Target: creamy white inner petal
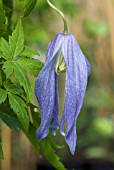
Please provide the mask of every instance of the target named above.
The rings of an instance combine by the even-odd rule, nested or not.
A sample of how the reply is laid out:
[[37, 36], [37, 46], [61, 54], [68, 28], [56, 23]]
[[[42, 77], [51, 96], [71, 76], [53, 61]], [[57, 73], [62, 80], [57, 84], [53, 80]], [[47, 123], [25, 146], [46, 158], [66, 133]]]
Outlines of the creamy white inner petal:
[[66, 64], [63, 56], [62, 53], [61, 48], [56, 55], [55, 68], [56, 73], [58, 73], [66, 71]]

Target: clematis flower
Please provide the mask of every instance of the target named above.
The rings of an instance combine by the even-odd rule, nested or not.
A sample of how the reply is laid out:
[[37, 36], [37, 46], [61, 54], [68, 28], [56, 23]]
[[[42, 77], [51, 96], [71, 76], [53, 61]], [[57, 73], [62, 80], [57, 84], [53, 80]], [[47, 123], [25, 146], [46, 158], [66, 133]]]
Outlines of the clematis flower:
[[[50, 128], [54, 134], [56, 133], [56, 129], [59, 128], [61, 133], [61, 134], [65, 136], [66, 143], [67, 143], [70, 149], [72, 154], [74, 154], [76, 145], [76, 120], [79, 114], [82, 105], [87, 84], [88, 74], [89, 76], [90, 70], [90, 66], [88, 61], [83, 54], [73, 34], [69, 34], [59, 33], [54, 38], [48, 47], [45, 64], [38, 76], [35, 83], [35, 94], [39, 103], [42, 113], [41, 123], [39, 128], [37, 130], [36, 134], [39, 141], [47, 136]], [[59, 123], [58, 116], [59, 112], [58, 91], [58, 76], [60, 72], [65, 71], [66, 71], [66, 76], [65, 99], [64, 107], [63, 111], [62, 116]], [[64, 125], [64, 123], [66, 128], [64, 133], [64, 129]]]

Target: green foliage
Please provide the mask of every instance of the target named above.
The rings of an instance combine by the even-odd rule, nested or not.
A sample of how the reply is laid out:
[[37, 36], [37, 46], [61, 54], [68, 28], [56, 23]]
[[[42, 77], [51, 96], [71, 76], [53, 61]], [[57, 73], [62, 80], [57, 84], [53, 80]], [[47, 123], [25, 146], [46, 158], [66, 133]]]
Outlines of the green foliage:
[[12, 116], [5, 113], [0, 112], [0, 118], [7, 126], [13, 130], [18, 131], [22, 129], [22, 127], [18, 119]]
[[[33, 93], [32, 89], [32, 85], [29, 74], [34, 75], [32, 76], [37, 77], [44, 64], [38, 60], [34, 58], [34, 55], [39, 55], [38, 51], [34, 50], [24, 44], [25, 40], [22, 22], [22, 19], [19, 19], [15, 27], [14, 26], [16, 22], [12, 20], [13, 8], [13, 0], [0, 0], [0, 123], [4, 123], [13, 130], [18, 131], [22, 130], [25, 134], [32, 145], [37, 155], [39, 155], [41, 149], [43, 153], [46, 158], [56, 169], [61, 170], [65, 170], [64, 165], [60, 161], [59, 157], [56, 154], [55, 149], [60, 149], [62, 147], [54, 143], [52, 139], [48, 137], [39, 143], [36, 137], [36, 131], [40, 124], [41, 120], [40, 111], [35, 105], [31, 103], [31, 97]], [[23, 10], [24, 14], [24, 17], [28, 16], [37, 3], [37, 0], [24, 0]], [[42, 30], [42, 33], [44, 33], [44, 39], [39, 31], [38, 34], [40, 37], [40, 43], [44, 42], [45, 36], [47, 39], [47, 34]], [[4, 159], [2, 147], [2, 141], [0, 138], [0, 159]], [[26, 37], [30, 37], [28, 33], [26, 33]], [[23, 23], [26, 23], [25, 19], [23, 19]], [[41, 25], [39, 25], [39, 28], [42, 29]], [[34, 38], [37, 38], [36, 34]], [[29, 27], [33, 26], [31, 24]], [[16, 17], [20, 18], [20, 16]], [[34, 35], [34, 30], [33, 33]]]
[[27, 17], [31, 12], [34, 7], [35, 7], [37, 0], [24, 0], [24, 17]]
[[10, 92], [14, 94], [20, 95], [24, 94], [24, 90], [19, 86], [20, 85], [15, 83], [14, 85], [9, 79], [5, 81], [7, 82], [4, 83], [4, 86], [7, 90], [7, 92]]
[[64, 165], [60, 162], [59, 158], [55, 153], [55, 152], [50, 143], [50, 139], [49, 141], [46, 137], [46, 139], [42, 140], [40, 144], [42, 150], [44, 155], [49, 162], [58, 170], [65, 170], [65, 169]]
[[39, 53], [37, 51], [30, 48], [26, 46], [25, 45], [23, 52], [20, 54], [23, 56], [28, 56], [35, 55], [39, 55]]
[[6, 91], [0, 88], [0, 104], [6, 100], [7, 96], [7, 95]]
[[11, 60], [12, 58], [12, 52], [11, 52], [9, 43], [3, 38], [1, 40], [1, 51], [3, 54], [3, 58], [7, 60]]
[[35, 127], [31, 124], [29, 129], [29, 133], [26, 133], [27, 138], [28, 138], [32, 145], [34, 149], [36, 154], [39, 155], [39, 148], [40, 150], [39, 146], [38, 141], [36, 137], [36, 128], [33, 128]]
[[35, 59], [26, 57], [24, 57], [19, 60], [18, 61], [23, 68], [28, 72], [35, 77], [38, 75], [43, 66], [43, 65], [44, 64], [39, 61]]
[[29, 131], [30, 132], [25, 132], [25, 133], [27, 137], [31, 143], [37, 155], [39, 154], [39, 145], [38, 141], [36, 137], [36, 131], [39, 126], [40, 122], [41, 118], [40, 120], [40, 115], [38, 111], [35, 111], [36, 107], [35, 105], [34, 107], [34, 105], [30, 103], [29, 105], [30, 111], [29, 111], [32, 116], [32, 122], [30, 122]]
[[13, 65], [12, 61], [8, 60], [4, 62], [3, 66], [3, 70], [6, 75], [6, 78], [10, 78], [9, 77], [13, 72]]
[[27, 101], [29, 101], [32, 93], [32, 90], [30, 82], [26, 73], [19, 63], [17, 63], [17, 56], [21, 54], [24, 49], [24, 35], [21, 21], [20, 19], [16, 26], [15, 30], [13, 31], [12, 36], [9, 37], [9, 44], [6, 40], [2, 38], [1, 43], [1, 50], [4, 56], [3, 57], [8, 61], [4, 62], [3, 68], [7, 78], [13, 73], [14, 70], [14, 75], [16, 79], [17, 79], [20, 84], [21, 85], [23, 86], [27, 96]]
[[9, 36], [9, 41], [10, 49], [12, 53], [12, 58], [14, 58], [19, 55], [20, 55], [24, 48], [24, 34], [22, 25], [21, 20], [19, 20], [14, 31], [13, 30], [12, 36]]
[[28, 77], [26, 73], [19, 63], [11, 61], [8, 61], [4, 62], [3, 68], [7, 78], [11, 75], [14, 70], [14, 75], [16, 79], [20, 84], [21, 85], [23, 86], [27, 96], [27, 101], [29, 101], [32, 93], [31, 85]]
[[21, 83], [19, 84], [23, 86], [25, 91], [27, 95], [27, 101], [29, 101], [32, 93], [31, 86], [30, 82], [24, 70], [18, 63], [14, 63], [14, 74], [16, 78], [16, 79]]
[[27, 112], [26, 108], [27, 109], [26, 103], [21, 99], [21, 98], [16, 95], [9, 92], [8, 91], [8, 96], [10, 105], [13, 110], [17, 115], [18, 118], [22, 125], [26, 132], [27, 130], [28, 132], [29, 124], [29, 118]]
[[3, 52], [5, 60], [6, 59], [10, 59], [10, 60], [18, 56], [23, 51], [24, 47], [24, 35], [22, 25], [21, 20], [19, 20], [14, 31], [13, 30], [12, 36], [9, 36], [9, 43], [4, 39], [2, 37], [1, 44], [1, 51]]
[[[35, 135], [35, 130], [33, 134], [31, 130], [29, 134], [29, 128], [30, 118], [29, 116], [27, 102], [29, 102], [32, 94], [32, 89], [26, 70], [32, 74], [37, 75], [42, 67], [42, 63], [34, 59], [28, 57], [24, 57], [24, 55], [27, 56], [28, 54], [31, 55], [38, 55], [35, 50], [30, 49], [29, 46], [27, 49], [24, 45], [24, 34], [21, 20], [19, 20], [14, 30], [13, 31], [11, 36], [9, 36], [9, 41], [5, 40], [2, 36], [1, 41], [1, 47], [0, 45], [2, 64], [1, 62], [2, 67], [0, 67], [0, 72], [1, 74], [3, 70], [5, 74], [5, 77], [2, 73], [1, 76], [3, 75], [3, 79], [1, 79], [0, 97], [0, 119], [8, 126], [12, 129], [15, 130], [19, 130], [23, 129], [23, 130], [27, 135], [28, 139], [34, 143], [36, 142], [38, 145], [38, 142]], [[8, 115], [6, 109], [6, 107], [4, 107], [4, 102], [5, 102], [7, 101], [7, 108], [8, 107], [10, 107], [10, 111]], [[28, 66], [26, 62], [26, 67], [24, 67], [24, 63], [25, 61], [32, 65]], [[35, 148], [36, 152], [38, 153], [38, 147]], [[2, 147], [1, 149], [1, 158], [2, 156]], [[21, 57], [21, 55], [22, 51], [23, 53]], [[7, 99], [7, 95], [8, 97], [8, 101]], [[27, 69], [25, 68], [28, 67]]]
[[54, 143], [51, 138], [47, 137], [48, 138], [44, 139], [38, 143], [38, 140], [36, 138], [36, 131], [39, 126], [41, 120], [40, 119], [40, 115], [38, 109], [39, 108], [37, 108], [32, 104], [28, 105], [30, 106], [31, 110], [30, 110], [32, 114], [32, 122], [34, 122], [30, 125], [30, 129], [28, 134], [27, 132], [26, 135], [32, 144], [37, 154], [39, 153], [39, 147], [41, 147], [43, 153], [46, 158], [56, 169], [61, 170], [65, 170], [65, 169], [64, 165], [60, 162], [60, 159], [56, 154], [54, 149], [56, 148], [57, 149], [63, 148], [62, 147]]

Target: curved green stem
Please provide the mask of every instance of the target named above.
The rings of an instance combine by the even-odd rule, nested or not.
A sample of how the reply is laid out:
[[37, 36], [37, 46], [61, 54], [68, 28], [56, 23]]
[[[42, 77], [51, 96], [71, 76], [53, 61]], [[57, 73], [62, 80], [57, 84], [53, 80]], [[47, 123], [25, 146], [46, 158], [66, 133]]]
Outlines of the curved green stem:
[[57, 8], [48, 0], [47, 1], [48, 5], [54, 10], [62, 17], [64, 24], [64, 32], [66, 35], [69, 31], [68, 30], [68, 26], [67, 21], [63, 13], [64, 12], [62, 12]]

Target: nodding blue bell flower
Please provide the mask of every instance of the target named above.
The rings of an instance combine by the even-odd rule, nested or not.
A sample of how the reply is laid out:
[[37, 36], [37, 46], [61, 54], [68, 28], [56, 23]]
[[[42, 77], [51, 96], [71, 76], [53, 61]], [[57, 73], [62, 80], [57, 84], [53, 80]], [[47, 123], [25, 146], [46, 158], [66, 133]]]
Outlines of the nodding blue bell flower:
[[[76, 120], [79, 114], [82, 105], [87, 84], [87, 80], [90, 73], [90, 65], [88, 61], [83, 54], [73, 34], [69, 33], [69, 34], [68, 34], [61, 33], [57, 34], [49, 45], [47, 50], [46, 61], [44, 66], [37, 78], [35, 84], [35, 94], [39, 103], [41, 110], [42, 114], [40, 127], [37, 130], [36, 134], [39, 141], [47, 136], [50, 128], [54, 134], [56, 133], [56, 129], [59, 128], [62, 135], [66, 136], [65, 137], [66, 142], [68, 145], [72, 154], [74, 154], [76, 145]], [[59, 112], [58, 91], [58, 77], [59, 73], [65, 71], [66, 71], [66, 76], [65, 99], [64, 107], [63, 111], [62, 116], [59, 123], [58, 116]], [[64, 127], [66, 127], [65, 131], [65, 133], [63, 129], [65, 123], [66, 126]]]

